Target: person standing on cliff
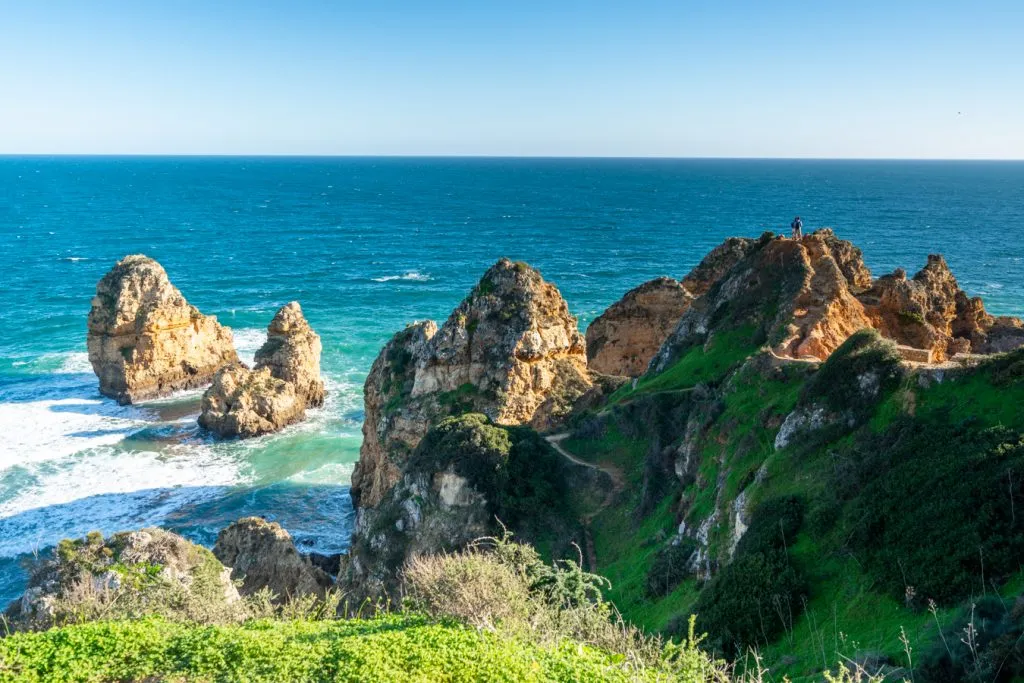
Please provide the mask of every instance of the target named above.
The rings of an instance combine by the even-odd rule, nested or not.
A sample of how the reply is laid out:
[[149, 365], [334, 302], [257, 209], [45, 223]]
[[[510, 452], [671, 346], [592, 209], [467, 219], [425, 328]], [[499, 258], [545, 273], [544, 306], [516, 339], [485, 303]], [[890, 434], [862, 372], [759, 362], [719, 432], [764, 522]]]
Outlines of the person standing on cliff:
[[792, 232], [792, 237], [794, 240], [798, 240], [802, 238], [802, 229], [803, 225], [801, 217], [797, 216], [791, 224]]

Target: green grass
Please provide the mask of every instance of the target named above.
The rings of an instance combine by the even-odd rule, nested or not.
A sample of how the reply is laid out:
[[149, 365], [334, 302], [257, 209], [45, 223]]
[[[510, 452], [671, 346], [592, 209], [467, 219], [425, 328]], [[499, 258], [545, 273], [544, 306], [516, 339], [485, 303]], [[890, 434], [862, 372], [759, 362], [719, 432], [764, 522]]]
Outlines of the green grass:
[[402, 614], [363, 620], [331, 621], [258, 621], [239, 626], [200, 626], [149, 618], [138, 621], [96, 622], [64, 627], [38, 633], [18, 633], [0, 640], [0, 681], [94, 681], [193, 680], [216, 681], [480, 681], [655, 680], [655, 672], [629, 675], [620, 665], [622, 657], [572, 642], [546, 647], [452, 623], [435, 623], [421, 616]]
[[737, 364], [753, 353], [757, 348], [751, 340], [755, 333], [754, 327], [749, 325], [716, 334], [705, 347], [697, 346], [691, 348], [671, 366], [659, 374], [641, 377], [634, 388], [631, 384], [624, 385], [609, 398], [609, 404], [617, 403], [640, 394], [687, 390], [700, 383], [709, 383], [718, 380]]

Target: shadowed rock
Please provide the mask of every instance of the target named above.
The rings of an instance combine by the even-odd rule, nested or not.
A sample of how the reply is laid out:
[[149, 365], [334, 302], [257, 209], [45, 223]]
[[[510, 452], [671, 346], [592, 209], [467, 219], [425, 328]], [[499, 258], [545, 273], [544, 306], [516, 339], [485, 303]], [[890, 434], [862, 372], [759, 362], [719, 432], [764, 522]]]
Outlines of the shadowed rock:
[[249, 517], [238, 520], [220, 532], [213, 550], [214, 555], [223, 563], [231, 568], [232, 579], [242, 581], [240, 591], [242, 595], [252, 595], [266, 587], [275, 594], [275, 602], [284, 602], [289, 598], [311, 594], [322, 598], [334, 582], [326, 573], [297, 551], [289, 534], [279, 524], [256, 517]]

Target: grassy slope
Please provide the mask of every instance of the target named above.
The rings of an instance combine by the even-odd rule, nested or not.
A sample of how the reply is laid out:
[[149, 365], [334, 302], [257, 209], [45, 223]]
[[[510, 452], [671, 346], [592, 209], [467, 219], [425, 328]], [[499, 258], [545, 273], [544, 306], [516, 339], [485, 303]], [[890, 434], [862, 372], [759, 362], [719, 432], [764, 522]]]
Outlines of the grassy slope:
[[96, 622], [59, 628], [40, 633], [23, 633], [0, 639], [0, 681], [201, 680], [260, 681], [467, 681], [628, 680], [617, 657], [573, 642], [547, 648], [454, 624], [439, 624], [415, 615], [393, 615], [364, 620], [322, 621], [259, 621], [240, 626], [195, 626], [152, 618], [133, 622]]
[[[822, 547], [837, 547], [836, 539], [815, 539], [804, 530], [790, 549], [793, 560], [808, 574], [811, 598], [784, 637], [763, 647], [767, 660], [777, 666], [774, 672], [800, 680], [843, 657], [853, 657], [865, 652], [881, 652], [897, 661], [907, 661], [900, 635], [903, 628], [915, 653], [925, 651], [937, 638], [936, 621], [945, 627], [959, 608], [940, 609], [935, 616], [922, 609], [911, 609], [881, 590], [852, 557]], [[691, 500], [688, 518], [700, 519], [716, 508], [726, 517], [734, 498], [763, 465], [767, 475], [756, 489], [748, 509], [767, 498], [794, 493], [813, 500], [831, 484], [829, 449], [849, 447], [852, 437], [840, 437], [807, 459], [794, 459], [787, 450], [775, 454], [773, 443], [779, 420], [795, 406], [804, 382], [799, 376], [767, 379], [752, 374], [732, 378], [723, 413], [713, 422], [702, 458], [698, 481], [681, 494]], [[687, 613], [696, 601], [700, 585], [694, 580], [685, 581], [667, 596], [653, 601], [644, 592], [647, 572], [658, 547], [675, 531], [677, 495], [670, 495], [644, 521], [633, 518], [636, 496], [610, 508], [594, 521], [595, 549], [601, 570], [614, 584], [610, 595], [626, 618], [650, 630], [662, 630], [673, 617]], [[901, 413], [910, 409], [922, 417], [942, 411], [978, 416], [986, 426], [1002, 425], [1024, 430], [1024, 382], [995, 385], [991, 369], [923, 389], [915, 384], [893, 391], [880, 402], [869, 424], [875, 432], [882, 432]], [[727, 338], [723, 336], [707, 351], [693, 348], [666, 372], [615, 393], [610, 402], [622, 404], [645, 392], [684, 392], [699, 382], [717, 381], [752, 351], [739, 333]], [[565, 448], [589, 460], [614, 463], [626, 473], [633, 490], [640, 478], [648, 442], [625, 440], [617, 429], [610, 429], [599, 439], [565, 441]], [[1024, 582], [1024, 574], [1019, 574], [1001, 589], [1005, 597], [1016, 596]], [[727, 523], [711, 533], [712, 552], [723, 542]]]

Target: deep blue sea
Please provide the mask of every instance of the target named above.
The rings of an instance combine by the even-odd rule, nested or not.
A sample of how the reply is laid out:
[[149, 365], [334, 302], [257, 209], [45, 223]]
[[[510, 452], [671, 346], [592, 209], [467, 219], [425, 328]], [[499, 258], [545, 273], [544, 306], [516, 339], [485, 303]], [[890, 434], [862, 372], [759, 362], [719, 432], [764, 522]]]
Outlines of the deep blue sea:
[[[408, 321], [430, 317], [442, 321], [489, 265], [502, 256], [529, 261], [559, 287], [583, 326], [627, 290], [656, 275], [682, 276], [724, 237], [782, 230], [800, 213], [808, 230], [827, 225], [858, 244], [876, 275], [901, 265], [914, 273], [931, 252], [943, 252], [968, 292], [984, 296], [992, 312], [1024, 316], [1024, 163], [816, 161], [313, 158], [0, 157], [0, 607], [21, 589], [20, 559], [65, 537], [160, 524], [210, 545], [219, 529], [240, 516], [257, 513], [281, 522], [306, 549], [334, 552], [346, 549], [352, 516], [347, 487], [360, 442], [362, 381], [381, 345]], [[214, 442], [197, 429], [198, 391], [127, 408], [100, 397], [85, 351], [86, 319], [96, 282], [121, 256], [142, 252], [159, 260], [188, 300], [232, 328], [242, 356], [251, 358], [278, 306], [297, 298], [324, 342], [323, 366], [330, 395], [325, 407], [280, 434], [243, 442]]]

